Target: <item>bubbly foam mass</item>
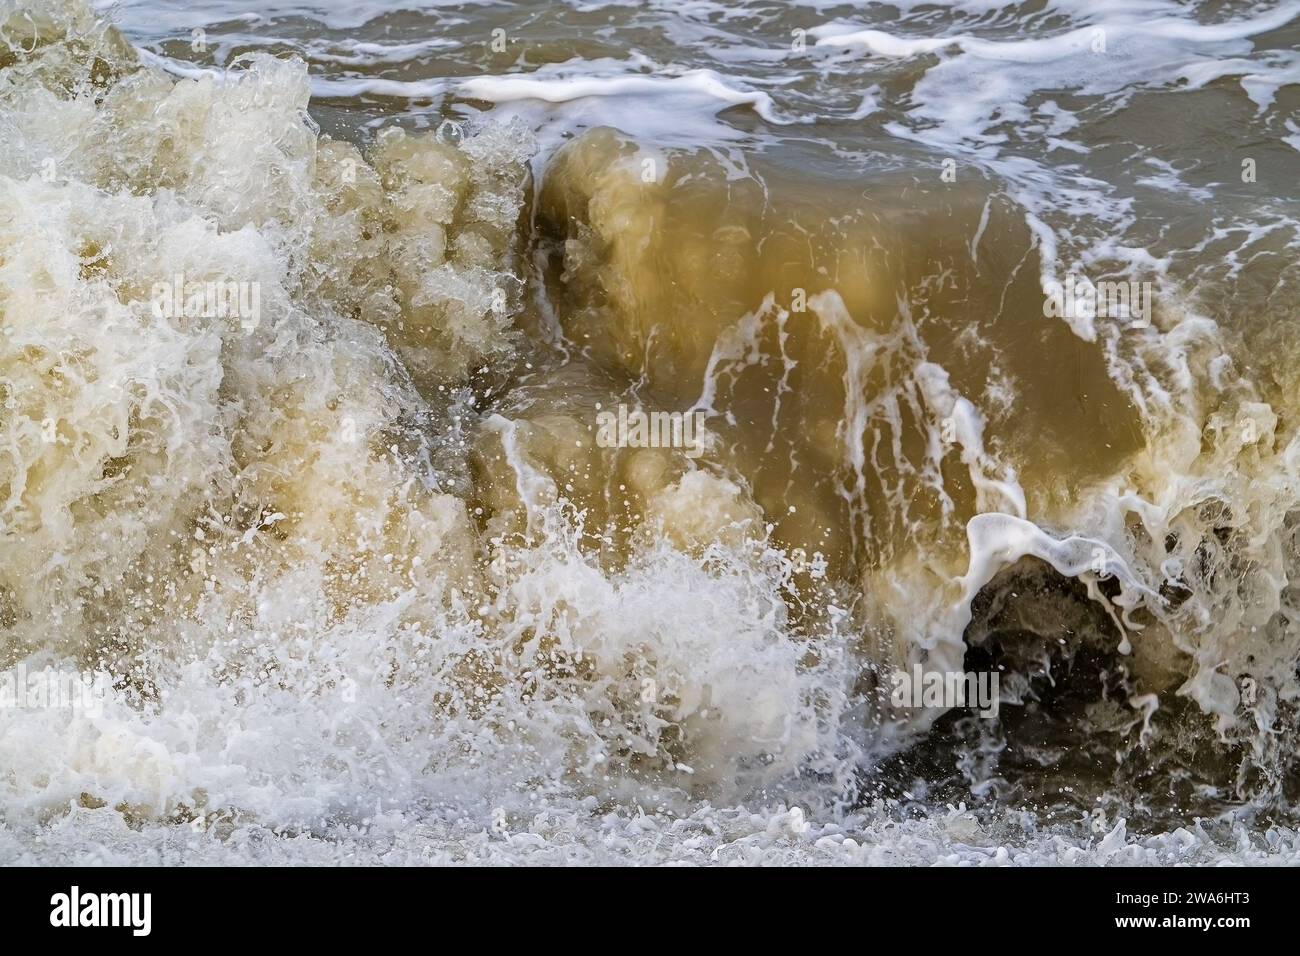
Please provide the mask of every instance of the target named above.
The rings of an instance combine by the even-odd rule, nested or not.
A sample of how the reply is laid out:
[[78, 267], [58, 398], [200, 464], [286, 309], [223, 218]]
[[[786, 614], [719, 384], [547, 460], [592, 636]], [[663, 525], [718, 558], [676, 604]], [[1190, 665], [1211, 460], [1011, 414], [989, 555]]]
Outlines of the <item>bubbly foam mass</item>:
[[[5, 710], [6, 815], [104, 803], [143, 817], [225, 812], [305, 825], [371, 803], [402, 805], [455, 787], [457, 775], [502, 775], [505, 785], [571, 786], [609, 793], [635, 777], [724, 792], [774, 779], [835, 744], [835, 655], [812, 662], [780, 595], [789, 565], [767, 548], [752, 505], [734, 512], [757, 528], [747, 551], [713, 534], [741, 489], [704, 473], [644, 479], [645, 521], [658, 517], [716, 553], [676, 551], [646, 533], [615, 567], [580, 549], [564, 494], [518, 495], [532, 478], [518, 423], [492, 415], [480, 427], [469, 381], [477, 371], [516, 356], [517, 232], [530, 152], [526, 130], [488, 126], [457, 144], [392, 129], [367, 152], [319, 137], [306, 113], [307, 79], [301, 63], [253, 55], [224, 77], [174, 80], [137, 63], [116, 35], [73, 9], [104, 80], [55, 28], [34, 50], [22, 52], [23, 11], [12, 13], [5, 33], [17, 53], [3, 80], [4, 118], [3, 241], [3, 612], [5, 665], [51, 653], [117, 678], [101, 716]], [[179, 274], [187, 282], [256, 282], [262, 308], [256, 322], [158, 314], [149, 290]], [[469, 486], [468, 452], [496, 441], [517, 457]], [[525, 523], [510, 528], [492, 495], [524, 498]], [[488, 502], [494, 517], [474, 521], [466, 502]], [[305, 774], [319, 775], [310, 797], [297, 795]]]

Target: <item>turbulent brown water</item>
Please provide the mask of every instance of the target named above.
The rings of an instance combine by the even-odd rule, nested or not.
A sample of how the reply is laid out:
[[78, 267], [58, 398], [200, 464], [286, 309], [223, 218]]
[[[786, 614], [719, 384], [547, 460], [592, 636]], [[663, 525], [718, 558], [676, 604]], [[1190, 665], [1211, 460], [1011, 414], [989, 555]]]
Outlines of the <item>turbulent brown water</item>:
[[[104, 678], [92, 707], [0, 706], [0, 860], [698, 860], [702, 862], [1130, 862], [1294, 858], [1300, 593], [1297, 281], [1300, 277], [1300, 4], [966, 0], [959, 4], [697, 3], [265, 5], [0, 0], [0, 664], [12, 680], [45, 669]], [[889, 694], [894, 673], [997, 673], [998, 718], [961, 706], [899, 707]], [[620, 409], [702, 422], [697, 439], [659, 448], [602, 440], [601, 423]], [[226, 309], [184, 308], [204, 283], [230, 286]], [[1132, 297], [1095, 307], [1073, 291], [1120, 288]]]

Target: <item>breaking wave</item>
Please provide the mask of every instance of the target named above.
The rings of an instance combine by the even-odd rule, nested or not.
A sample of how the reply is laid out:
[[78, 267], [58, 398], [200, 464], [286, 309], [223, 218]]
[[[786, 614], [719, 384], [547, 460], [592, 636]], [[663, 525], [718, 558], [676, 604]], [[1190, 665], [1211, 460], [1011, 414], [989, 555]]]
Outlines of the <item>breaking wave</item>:
[[[96, 11], [72, 0], [0, 0], [0, 665], [9, 679], [53, 669], [107, 677], [93, 707], [0, 706], [0, 856], [61, 855], [92, 834], [109, 858], [165, 857], [200, 832], [206, 859], [323, 859], [341, 845], [381, 861], [581, 857], [886, 862], [947, 859], [1139, 862], [1294, 856], [1300, 461], [1293, 340], [1298, 228], [1295, 144], [1294, 4], [1211, 23], [1137, 2], [1100, 27], [1082, 14], [1046, 39], [978, 36], [978, 10], [924, 36], [836, 20], [808, 28], [809, 69], [732, 43], [730, 58], [652, 76], [617, 61], [556, 55], [533, 75], [393, 80], [385, 71], [431, 50], [329, 41], [337, 26], [267, 51], [234, 40], [192, 69], [166, 46], [136, 47]], [[1178, 171], [1145, 140], [1173, 98], [1201, 92], [1265, 141], [1259, 190], [1239, 189], [1203, 155]], [[1000, 718], [984, 722], [966, 707], [894, 707], [889, 675], [994, 670], [1000, 678]], [[701, 417], [701, 448], [597, 439], [600, 413], [618, 408]], [[1150, 289], [1149, 314], [1045, 311], [1043, 295], [1079, 274]], [[443, 98], [434, 122], [366, 100]], [[1099, 27], [1118, 52], [1108, 79], [1085, 59]], [[320, 106], [352, 98], [379, 120], [350, 125]], [[685, 36], [704, 28], [694, 13], [653, 12]], [[835, 138], [846, 116], [869, 127], [867, 143]]]

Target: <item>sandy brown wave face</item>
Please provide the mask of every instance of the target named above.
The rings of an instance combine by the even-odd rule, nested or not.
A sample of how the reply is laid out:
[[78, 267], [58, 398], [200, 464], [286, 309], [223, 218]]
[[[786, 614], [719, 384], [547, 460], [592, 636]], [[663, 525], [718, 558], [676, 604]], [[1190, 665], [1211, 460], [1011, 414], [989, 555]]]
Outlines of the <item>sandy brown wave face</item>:
[[[705, 405], [718, 438], [718, 460], [746, 478], [783, 544], [826, 555], [834, 577], [851, 581], [922, 551], [949, 555], [957, 572], [964, 570], [963, 527], [974, 513], [1015, 507], [992, 484], [1014, 474], [1040, 508], [1075, 498], [1089, 483], [1112, 472], [1142, 441], [1132, 406], [1108, 377], [1101, 354], [1060, 325], [1043, 322], [1030, 238], [1020, 215], [986, 186], [932, 187], [894, 176], [792, 189], [789, 170], [757, 168], [755, 177], [729, 183], [726, 168], [708, 153], [654, 156], [608, 130], [585, 136], [557, 157], [540, 196], [542, 235], [557, 246], [551, 277], [565, 330], [581, 352], [673, 409]], [[977, 400], [994, 417], [984, 453], [957, 442], [952, 404], [962, 395]], [[1103, 450], [1088, 462], [1075, 462], [1071, 443], [1083, 441]], [[1042, 356], [1057, 355], [1070, 377], [1059, 376]]]
[[[1180, 800], [1285, 798], [1295, 693], [1293, 516], [1300, 490], [1286, 363], [1242, 375], [1254, 328], [1239, 336], [1205, 320], [1193, 281], [1164, 283], [1149, 329], [1101, 323], [1094, 337], [1045, 316], [1039, 242], [1006, 185], [990, 177], [807, 176], [777, 156], [754, 157], [742, 176], [711, 149], [660, 148], [604, 127], [581, 134], [531, 176], [535, 143], [523, 124], [483, 124], [464, 140], [391, 128], [361, 147], [317, 134], [301, 62], [254, 54], [220, 80], [167, 77], [78, 5], [0, 11], [0, 534], [0, 664], [63, 658], [114, 674], [108, 718], [5, 712], [6, 813], [107, 802], [144, 816], [245, 812], [300, 824], [380, 801], [435, 800], [449, 787], [568, 788], [614, 800], [641, 793], [728, 798], [815, 778], [837, 795], [873, 766], [858, 759], [934, 722], [940, 712], [888, 713], [879, 690], [892, 667], [1001, 667], [1006, 710], [995, 726], [949, 715], [925, 745], [885, 769], [900, 780], [955, 737], [971, 752], [1006, 750], [1001, 767], [967, 769], [963, 782], [1048, 800], [1051, 775], [1070, 774], [1085, 801], [1116, 783]], [[701, 416], [696, 447], [606, 447], [600, 421], [618, 409]], [[156, 287], [176, 278], [257, 288], [257, 315], [184, 315], [156, 308]], [[287, 799], [307, 773], [324, 775], [308, 806]]]

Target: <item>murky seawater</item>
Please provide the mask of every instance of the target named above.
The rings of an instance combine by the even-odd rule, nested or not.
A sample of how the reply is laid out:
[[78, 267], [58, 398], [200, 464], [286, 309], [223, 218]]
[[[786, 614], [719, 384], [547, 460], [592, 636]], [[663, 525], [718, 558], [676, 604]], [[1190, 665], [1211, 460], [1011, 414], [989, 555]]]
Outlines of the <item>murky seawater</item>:
[[[0, 704], [0, 860], [480, 862], [1264, 862], [1296, 859], [1299, 547], [1300, 3], [1280, 2], [649, 3], [182, 3], [0, 0], [0, 663], [12, 688], [32, 674], [103, 675], [87, 700]], [[900, 706], [894, 675], [997, 675], [997, 717], [946, 700]]]

